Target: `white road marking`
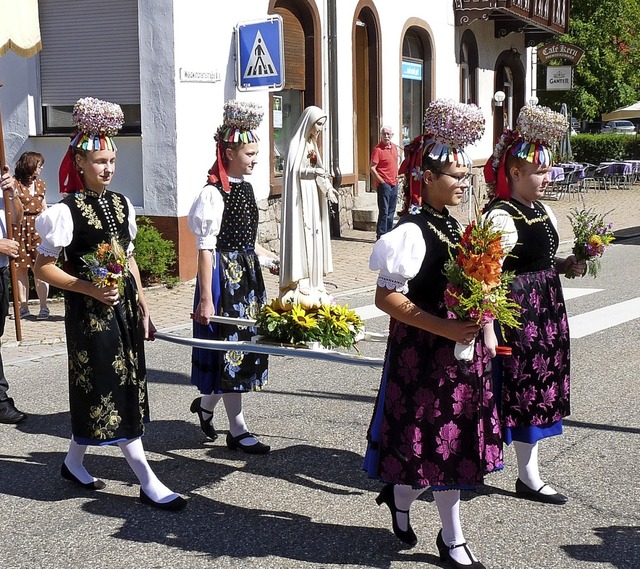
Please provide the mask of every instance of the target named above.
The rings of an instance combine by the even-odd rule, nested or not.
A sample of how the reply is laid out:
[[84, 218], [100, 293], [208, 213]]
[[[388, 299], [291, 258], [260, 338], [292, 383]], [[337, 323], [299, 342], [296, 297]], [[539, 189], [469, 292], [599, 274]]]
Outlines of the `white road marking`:
[[[369, 320], [380, 317], [386, 316], [388, 315], [373, 305], [367, 305], [353, 309], [359, 315], [362, 320]], [[599, 292], [603, 289], [579, 288], [563, 288], [565, 300], [576, 298], [597, 292]]]
[[379, 309], [374, 305], [367, 305], [353, 309], [359, 315], [362, 320], [369, 320], [380, 317], [389, 315]]
[[[589, 335], [635, 319], [640, 317], [640, 298], [635, 298], [627, 301], [611, 305], [575, 316], [569, 317], [570, 338], [581, 338]], [[367, 305], [354, 309], [364, 321], [389, 316], [374, 305]], [[580, 288], [563, 288], [566, 301], [572, 299], [602, 291], [604, 289]]]
[[636, 298], [630, 300], [608, 306], [569, 318], [570, 338], [581, 338], [590, 334], [598, 332], [635, 319], [640, 317], [640, 298]]
[[563, 287], [563, 292], [565, 300], [576, 298], [590, 294], [602, 291], [604, 289], [584, 288], [569, 288]]

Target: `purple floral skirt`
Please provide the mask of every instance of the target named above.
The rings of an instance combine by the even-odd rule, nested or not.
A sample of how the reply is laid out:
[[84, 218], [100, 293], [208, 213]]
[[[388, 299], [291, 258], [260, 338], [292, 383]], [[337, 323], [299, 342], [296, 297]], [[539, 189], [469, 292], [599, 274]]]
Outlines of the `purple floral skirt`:
[[449, 487], [473, 487], [482, 483], [484, 474], [502, 468], [503, 464], [501, 429], [491, 387], [491, 362], [482, 342], [477, 340], [475, 357], [470, 363], [456, 360], [453, 353], [454, 342], [392, 319], [383, 375], [367, 437], [369, 442], [363, 467], [370, 476], [389, 483], [410, 485], [414, 487], [444, 486]]
[[504, 343], [512, 348], [512, 355], [503, 359], [502, 383], [500, 412], [503, 423], [506, 427], [549, 427], [570, 414], [570, 345], [567, 313], [559, 276], [554, 269], [518, 275], [512, 285], [512, 297], [521, 307], [522, 329], [505, 329]]

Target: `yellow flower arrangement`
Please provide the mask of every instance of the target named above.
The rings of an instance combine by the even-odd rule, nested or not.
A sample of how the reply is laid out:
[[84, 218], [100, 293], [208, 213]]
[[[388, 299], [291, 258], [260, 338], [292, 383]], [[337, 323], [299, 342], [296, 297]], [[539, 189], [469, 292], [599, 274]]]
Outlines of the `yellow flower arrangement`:
[[271, 303], [263, 307], [257, 318], [257, 326], [260, 334], [273, 341], [287, 344], [298, 345], [318, 342], [326, 348], [351, 348], [356, 342], [356, 338], [362, 331], [364, 324], [355, 311], [349, 309], [347, 305], [322, 305], [317, 308], [306, 309], [298, 304], [283, 309], [278, 299], [274, 299]]

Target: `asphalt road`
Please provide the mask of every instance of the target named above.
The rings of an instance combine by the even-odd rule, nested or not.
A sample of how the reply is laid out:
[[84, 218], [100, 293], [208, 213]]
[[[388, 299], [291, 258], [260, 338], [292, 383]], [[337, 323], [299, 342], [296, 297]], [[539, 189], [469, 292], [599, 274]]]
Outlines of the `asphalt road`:
[[[215, 443], [207, 442], [188, 408], [197, 391], [189, 384], [189, 348], [158, 341], [147, 345], [152, 417], [144, 442], [154, 469], [166, 484], [189, 498], [188, 509], [179, 513], [161, 512], [138, 503], [138, 485], [117, 448], [93, 448], [85, 461], [90, 471], [108, 482], [105, 491], [89, 492], [75, 487], [58, 475], [69, 437], [66, 379], [66, 358], [63, 352], [6, 366], [12, 394], [31, 418], [17, 427], [0, 425], [0, 499], [3, 522], [2, 569], [125, 568], [343, 568], [413, 569], [440, 566], [434, 543], [440, 524], [429, 492], [412, 508], [412, 523], [420, 542], [409, 550], [391, 534], [389, 512], [373, 502], [382, 484], [368, 479], [361, 468], [366, 433], [381, 370], [274, 356], [271, 361], [269, 386], [264, 392], [245, 395], [245, 413], [249, 426], [274, 448], [269, 456], [252, 456], [226, 450], [222, 437]], [[513, 449], [506, 449], [506, 470], [488, 477], [479, 492], [465, 492], [461, 513], [467, 539], [488, 569], [636, 569], [640, 566], [638, 385], [640, 320], [635, 316], [640, 249], [638, 240], [614, 245], [604, 259], [600, 278], [565, 281], [567, 287], [589, 293], [568, 300], [572, 321], [572, 332], [599, 322], [597, 309], [605, 309], [603, 326], [617, 304], [628, 301], [621, 312], [632, 319], [572, 340], [572, 415], [566, 422], [565, 435], [541, 443], [542, 476], [571, 498], [566, 506], [556, 507], [519, 500], [514, 493], [515, 470]], [[337, 299], [354, 307], [371, 304], [373, 294], [361, 291]], [[362, 345], [363, 354], [382, 357], [385, 344]], [[367, 330], [384, 332], [387, 318], [367, 320]], [[221, 408], [214, 419], [219, 431], [227, 427]]]

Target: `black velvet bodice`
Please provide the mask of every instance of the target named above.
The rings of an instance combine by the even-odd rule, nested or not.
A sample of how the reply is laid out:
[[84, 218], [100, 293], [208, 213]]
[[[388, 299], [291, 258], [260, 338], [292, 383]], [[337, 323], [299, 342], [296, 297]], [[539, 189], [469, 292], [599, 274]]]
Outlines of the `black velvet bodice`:
[[251, 249], [255, 246], [258, 224], [258, 209], [251, 184], [245, 181], [239, 182], [230, 182], [230, 192], [226, 193], [218, 183], [214, 186], [219, 190], [224, 202], [224, 212], [216, 247], [220, 251], [230, 251]]

